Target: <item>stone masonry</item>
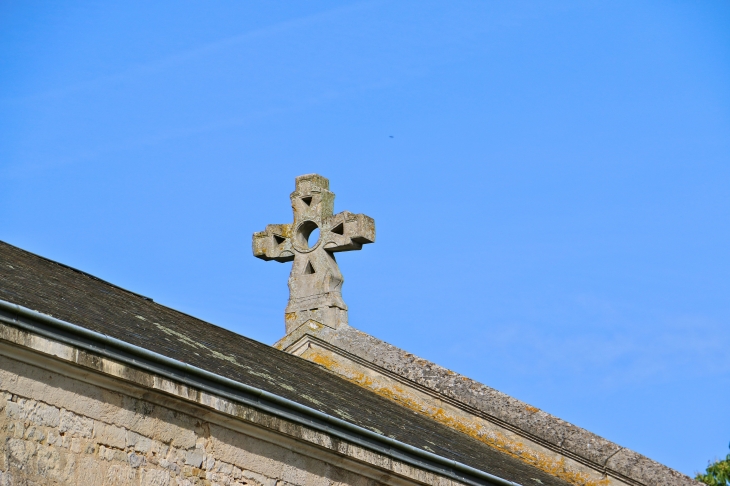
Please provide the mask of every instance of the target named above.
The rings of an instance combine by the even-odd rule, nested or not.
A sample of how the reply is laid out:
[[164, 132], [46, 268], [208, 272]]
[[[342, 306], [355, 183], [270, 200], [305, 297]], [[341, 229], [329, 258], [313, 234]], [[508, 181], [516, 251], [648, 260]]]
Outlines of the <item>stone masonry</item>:
[[[235, 445], [225, 444], [225, 432], [180, 414], [166, 412], [146, 403], [122, 399], [126, 406], [116, 411], [106, 410], [99, 415], [92, 404], [79, 400], [77, 410], [89, 405], [88, 416], [63, 407], [3, 391], [0, 395], [0, 429], [5, 437], [0, 467], [0, 485], [27, 485], [66, 484], [162, 486], [175, 485], [243, 485], [270, 486], [287, 484], [287, 480], [280, 480], [257, 471], [263, 469], [259, 461], [241, 461], [246, 451], [235, 451]], [[144, 418], [169, 414], [172, 422], [142, 431], [143, 425], [151, 421]], [[56, 402], [52, 393], [46, 399]], [[13, 379], [6, 375], [2, 380]]]
[[[34, 485], [183, 486], [203, 485], [218, 486], [248, 485], [253, 486], [282, 486], [313, 481], [320, 484], [329, 484], [328, 475], [349, 482], [354, 479], [344, 472], [323, 464], [318, 465], [319, 474], [284, 466], [296, 454], [252, 438], [241, 437], [219, 426], [142, 401], [122, 396], [116, 397], [118, 406], [97, 403], [92, 399], [76, 395], [74, 411], [68, 409], [63, 402], [63, 392], [49, 388], [44, 402], [5, 391], [0, 392], [0, 428], [5, 439], [0, 457], [0, 485]], [[8, 380], [17, 381], [3, 369], [2, 376], [4, 389]], [[58, 382], [65, 381], [59, 377], [51, 377]]]

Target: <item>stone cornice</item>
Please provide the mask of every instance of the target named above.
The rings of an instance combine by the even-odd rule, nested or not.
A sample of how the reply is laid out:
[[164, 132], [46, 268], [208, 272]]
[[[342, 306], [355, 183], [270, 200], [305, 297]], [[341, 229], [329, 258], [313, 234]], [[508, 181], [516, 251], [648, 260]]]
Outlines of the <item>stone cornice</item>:
[[346, 378], [431, 418], [576, 485], [687, 486], [700, 484], [683, 474], [489, 387], [400, 349], [349, 326], [335, 330], [311, 321], [275, 343], [275, 347], [317, 363]]

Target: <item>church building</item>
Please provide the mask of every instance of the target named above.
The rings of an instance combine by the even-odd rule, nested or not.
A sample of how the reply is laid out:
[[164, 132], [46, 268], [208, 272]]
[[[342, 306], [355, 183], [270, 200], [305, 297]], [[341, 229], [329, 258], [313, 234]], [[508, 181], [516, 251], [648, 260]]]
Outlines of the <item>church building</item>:
[[334, 196], [325, 177], [313, 174], [297, 177], [292, 197], [293, 223], [269, 225], [253, 236], [253, 254], [260, 259], [291, 263], [290, 298], [284, 313], [285, 335], [272, 347], [169, 308], [83, 272], [0, 241], [0, 486], [82, 485], [125, 486], [337, 486], [422, 485], [445, 486], [685, 486], [701, 484], [678, 472], [478, 382], [420, 358], [351, 327], [341, 292], [343, 278], [336, 261], [336, 252], [357, 250], [375, 241], [375, 222], [364, 214], [334, 211]]

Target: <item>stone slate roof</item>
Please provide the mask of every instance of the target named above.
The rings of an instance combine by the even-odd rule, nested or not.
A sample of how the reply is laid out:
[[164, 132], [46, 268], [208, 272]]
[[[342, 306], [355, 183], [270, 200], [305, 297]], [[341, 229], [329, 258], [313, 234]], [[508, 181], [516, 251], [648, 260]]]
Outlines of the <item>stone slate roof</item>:
[[22, 306], [121, 340], [286, 398], [408, 444], [524, 485], [539, 484], [550, 486], [563, 486], [567, 483], [461, 433], [445, 426], [345, 380], [316, 364], [156, 303], [147, 298], [116, 286], [83, 272], [36, 255], [0, 241], [0, 299]]

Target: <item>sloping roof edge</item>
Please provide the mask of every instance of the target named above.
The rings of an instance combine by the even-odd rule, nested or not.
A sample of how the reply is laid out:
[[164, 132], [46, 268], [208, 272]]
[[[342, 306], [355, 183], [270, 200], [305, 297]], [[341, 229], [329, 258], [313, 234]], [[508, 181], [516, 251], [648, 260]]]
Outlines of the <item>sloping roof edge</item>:
[[476, 486], [487, 484], [502, 486], [517, 486], [521, 485], [458, 462], [406, 444], [264, 390], [250, 386], [109, 336], [0, 299], [0, 321], [32, 333], [82, 349], [208, 392], [257, 408], [274, 415], [340, 438], [412, 465], [455, 480]]
[[[310, 356], [303, 352], [302, 343], [319, 341], [331, 350], [377, 372], [388, 374], [407, 384], [406, 387], [389, 387], [385, 396], [391, 396], [402, 404], [414, 398], [407, 387], [420, 389], [471, 414], [478, 416], [566, 457], [571, 458], [591, 468], [630, 484], [641, 485], [688, 485], [700, 484], [689, 477], [630, 449], [626, 448], [483, 384], [399, 348], [350, 326], [333, 329], [326, 326], [303, 325], [276, 343], [275, 347], [317, 362], [348, 379], [352, 378], [342, 373], [342, 363], [326, 360], [321, 363], [316, 352]], [[380, 384], [369, 373], [364, 381], [350, 380], [379, 393]], [[424, 413], [430, 408], [425, 402], [418, 402], [414, 408], [439, 422], [447, 415]], [[448, 420], [444, 424], [452, 426]]]

